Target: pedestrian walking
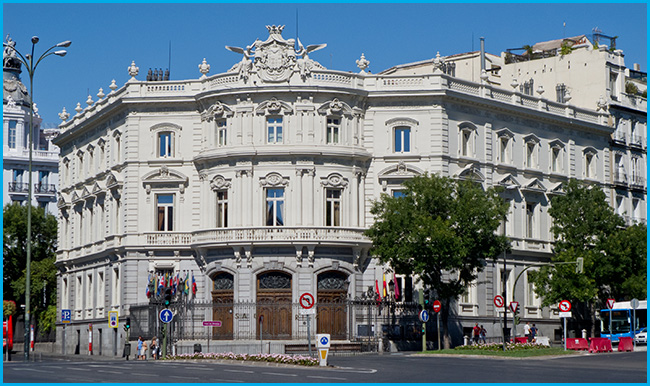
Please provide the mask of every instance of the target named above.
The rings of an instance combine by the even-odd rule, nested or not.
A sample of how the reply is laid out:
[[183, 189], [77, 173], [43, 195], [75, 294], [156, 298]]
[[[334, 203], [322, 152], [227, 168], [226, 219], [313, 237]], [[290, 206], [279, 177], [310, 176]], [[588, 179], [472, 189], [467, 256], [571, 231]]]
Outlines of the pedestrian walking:
[[486, 344], [486, 336], [487, 332], [483, 325], [481, 325], [480, 328], [479, 339], [484, 343], [482, 344]]
[[534, 342], [535, 342], [536, 337], [538, 330], [535, 324], [536, 323], [533, 323], [530, 332], [531, 340], [529, 341]]
[[157, 337], [154, 336], [152, 339], [151, 344], [151, 355], [154, 360], [158, 359], [158, 351], [157, 353], [158, 348], [157, 341]]
[[144, 342], [142, 336], [139, 336], [137, 346], [137, 359], [140, 360], [142, 359], [143, 348], [143, 344]]
[[478, 324], [477, 322], [473, 328], [473, 340], [474, 344], [478, 344], [479, 340], [480, 332], [480, 328]]
[[530, 332], [530, 327], [529, 322], [526, 322], [525, 326], [524, 327], [524, 335], [529, 343], [531, 341]]

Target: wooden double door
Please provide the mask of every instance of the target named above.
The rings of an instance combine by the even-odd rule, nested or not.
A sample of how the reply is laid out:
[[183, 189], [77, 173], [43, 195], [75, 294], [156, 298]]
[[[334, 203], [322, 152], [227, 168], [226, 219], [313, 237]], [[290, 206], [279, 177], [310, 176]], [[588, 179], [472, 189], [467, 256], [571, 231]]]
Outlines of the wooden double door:
[[291, 276], [287, 273], [275, 271], [258, 274], [257, 281], [256, 331], [256, 335], [257, 339], [272, 340], [284, 340], [292, 338], [292, 305]]

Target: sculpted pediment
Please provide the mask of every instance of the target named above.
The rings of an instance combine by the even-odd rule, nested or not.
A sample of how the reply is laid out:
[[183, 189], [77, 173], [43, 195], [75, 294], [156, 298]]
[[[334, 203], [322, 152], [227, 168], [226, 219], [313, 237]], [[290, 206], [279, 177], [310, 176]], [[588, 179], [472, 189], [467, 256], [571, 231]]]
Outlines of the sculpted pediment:
[[316, 110], [321, 114], [330, 115], [344, 115], [353, 116], [353, 110], [346, 102], [340, 101], [337, 97], [332, 100], [324, 103]]
[[423, 170], [420, 169], [411, 165], [407, 165], [404, 161], [400, 161], [398, 164], [390, 166], [380, 171], [378, 175], [379, 179], [388, 179], [395, 178], [399, 179], [410, 178], [423, 174]]
[[525, 190], [535, 191], [542, 192], [546, 192], [546, 188], [537, 178], [533, 178], [522, 186], [522, 189]]
[[202, 112], [201, 113], [201, 121], [211, 121], [216, 118], [219, 118], [231, 116], [233, 112], [231, 108], [227, 105], [219, 101], [217, 101]]
[[484, 181], [485, 179], [484, 175], [481, 172], [479, 167], [472, 163], [466, 166], [455, 175], [460, 179], [469, 179], [480, 182]]
[[521, 187], [520, 183], [510, 174], [509, 174], [499, 181], [499, 185], [506, 186], [514, 186]]

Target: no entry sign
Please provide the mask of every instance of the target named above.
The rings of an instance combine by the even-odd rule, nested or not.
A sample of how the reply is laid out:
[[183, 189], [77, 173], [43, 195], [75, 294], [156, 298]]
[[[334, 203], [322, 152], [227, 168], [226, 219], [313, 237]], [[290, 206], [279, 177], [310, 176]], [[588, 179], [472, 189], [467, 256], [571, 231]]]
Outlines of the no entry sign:
[[437, 313], [438, 312], [441, 310], [441, 305], [440, 301], [436, 300], [433, 303], [433, 311]]
[[496, 295], [494, 298], [494, 305], [498, 308], [500, 308], [504, 306], [504, 300], [502, 296], [500, 295]]
[[300, 298], [299, 302], [302, 308], [307, 309], [309, 309], [313, 307], [314, 303], [314, 298], [312, 294], [308, 293], [303, 293]]

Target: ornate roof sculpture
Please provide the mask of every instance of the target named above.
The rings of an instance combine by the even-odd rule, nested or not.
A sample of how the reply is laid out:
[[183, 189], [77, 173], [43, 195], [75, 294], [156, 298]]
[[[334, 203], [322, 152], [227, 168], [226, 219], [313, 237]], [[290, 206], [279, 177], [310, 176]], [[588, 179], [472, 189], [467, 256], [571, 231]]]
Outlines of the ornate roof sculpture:
[[309, 45], [305, 48], [298, 38], [298, 50], [295, 50], [295, 39], [285, 40], [281, 35], [284, 26], [273, 26], [266, 26], [269, 32], [269, 37], [263, 42], [257, 39], [245, 49], [226, 45], [226, 49], [243, 55], [242, 60], [231, 68], [228, 72], [237, 72], [246, 81], [255, 73], [260, 80], [267, 82], [287, 82], [294, 73], [299, 73], [303, 80], [310, 76], [312, 68], [324, 68], [321, 64], [309, 58], [309, 53], [326, 47], [326, 44]]
[[31, 100], [27, 89], [20, 79], [21, 67], [21, 61], [17, 58], [15, 48], [16, 42], [8, 35], [7, 35], [4, 42], [3, 61], [3, 103], [7, 105], [11, 108], [18, 106], [28, 106]]

